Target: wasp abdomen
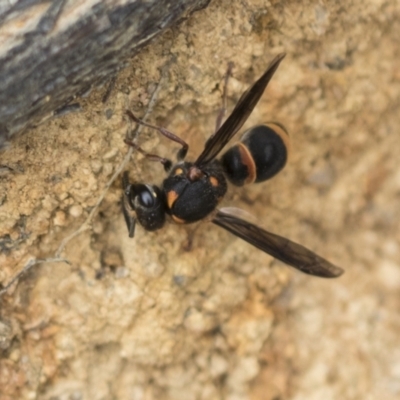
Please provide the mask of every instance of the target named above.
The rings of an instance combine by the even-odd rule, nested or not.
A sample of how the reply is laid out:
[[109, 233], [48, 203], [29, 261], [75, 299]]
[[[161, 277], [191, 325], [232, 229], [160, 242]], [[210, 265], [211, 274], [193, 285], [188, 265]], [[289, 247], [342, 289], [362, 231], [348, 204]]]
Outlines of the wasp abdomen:
[[289, 138], [287, 133], [283, 127], [275, 123], [271, 123], [267, 125], [260, 125], [252, 128], [245, 132], [240, 142], [236, 144], [231, 148], [222, 156], [221, 161], [225, 173], [230, 182], [237, 186], [242, 186], [246, 184], [257, 182], [262, 182], [273, 177], [284, 167], [287, 161], [289, 152]]

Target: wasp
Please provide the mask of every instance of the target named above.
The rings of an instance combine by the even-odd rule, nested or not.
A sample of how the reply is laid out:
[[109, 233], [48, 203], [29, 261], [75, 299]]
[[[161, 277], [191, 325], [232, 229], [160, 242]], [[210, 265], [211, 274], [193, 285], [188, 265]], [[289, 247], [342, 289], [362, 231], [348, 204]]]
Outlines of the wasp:
[[[232, 212], [229, 208], [216, 209], [227, 191], [227, 180], [237, 186], [266, 181], [276, 175], [285, 165], [288, 157], [289, 137], [284, 127], [278, 123], [271, 123], [251, 128], [244, 133], [239, 142], [235, 144], [217, 160], [217, 156], [244, 124], [257, 104], [286, 54], [282, 53], [275, 57], [264, 73], [248, 90], [244, 92], [228, 118], [222, 124], [223, 112], [219, 115], [215, 132], [206, 142], [203, 150], [194, 162], [184, 161], [189, 146], [183, 140], [166, 129], [148, 124], [138, 119], [129, 111], [125, 112], [132, 121], [154, 129], [182, 146], [178, 153], [176, 163], [153, 154], [148, 154], [135, 143], [126, 139], [127, 144], [134, 147], [150, 159], [161, 162], [168, 174], [161, 186], [141, 183], [129, 183], [127, 171], [123, 177], [123, 212], [130, 236], [134, 236], [136, 221], [146, 230], [153, 231], [163, 228], [167, 214], [177, 224], [193, 223], [208, 217], [216, 225], [221, 227], [277, 259], [307, 274], [327, 278], [339, 277], [344, 271], [303, 246], [268, 231], [242, 217], [241, 212]], [[225, 82], [224, 94], [226, 95], [226, 85], [232, 66], [229, 66]]]

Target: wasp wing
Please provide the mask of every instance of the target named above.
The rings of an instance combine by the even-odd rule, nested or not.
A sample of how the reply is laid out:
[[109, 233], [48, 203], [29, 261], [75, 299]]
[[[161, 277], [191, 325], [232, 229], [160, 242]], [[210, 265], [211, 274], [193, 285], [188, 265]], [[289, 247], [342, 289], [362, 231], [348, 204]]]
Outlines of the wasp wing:
[[280, 63], [285, 56], [284, 52], [275, 57], [268, 67], [265, 73], [245, 92], [242, 95], [231, 114], [213, 136], [207, 141], [204, 149], [194, 164], [201, 169], [203, 167], [214, 159], [223, 148], [244, 124], [255, 107], [266, 88], [269, 82], [276, 71]]
[[281, 261], [307, 274], [327, 278], [332, 278], [340, 276], [344, 271], [318, 255], [301, 245], [282, 237], [267, 231], [258, 226], [236, 216], [229, 212], [222, 209], [218, 211], [212, 221], [215, 224], [225, 229], [261, 250]]

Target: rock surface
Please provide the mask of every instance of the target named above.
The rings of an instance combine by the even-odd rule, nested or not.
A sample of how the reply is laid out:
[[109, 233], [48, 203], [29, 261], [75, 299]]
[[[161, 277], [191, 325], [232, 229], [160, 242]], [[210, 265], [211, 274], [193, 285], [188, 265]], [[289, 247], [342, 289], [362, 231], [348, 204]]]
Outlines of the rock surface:
[[[398, 399], [400, 394], [400, 322], [398, 316], [400, 305], [400, 231], [398, 227], [400, 182], [400, 170], [398, 165], [400, 86], [398, 43], [400, 5], [388, 1], [323, 3], [318, 0], [278, 2], [253, 0], [231, 4], [217, 0], [162, 36], [130, 61], [129, 66], [118, 74], [115, 86], [106, 105], [101, 101], [106, 88], [99, 88], [80, 101], [82, 111], [49, 120], [16, 140], [1, 156], [0, 197], [0, 281], [5, 284], [32, 258], [53, 257], [62, 240], [82, 224], [127, 151], [123, 141], [130, 123], [123, 117], [126, 107], [142, 116], [160, 76], [160, 69], [170, 64], [149, 121], [165, 126], [190, 142], [189, 158], [196, 157], [213, 128], [220, 103], [223, 76], [229, 61], [236, 63], [229, 87], [229, 110], [275, 55], [283, 51], [288, 54], [246, 126], [274, 119], [286, 125], [293, 143], [291, 160], [283, 172], [271, 181], [247, 188], [231, 188], [223, 204], [251, 211], [266, 228], [301, 243], [347, 270], [337, 281], [307, 277], [275, 261], [217, 227], [203, 222], [196, 230], [191, 249], [187, 248], [188, 236], [195, 227], [170, 224], [153, 234], [137, 229], [135, 240], [129, 239], [120, 210], [120, 179], [111, 187], [94, 218], [92, 228], [69, 241], [62, 255], [71, 262], [37, 265], [2, 297], [0, 329], [0, 399], [200, 399], [308, 399]], [[130, 178], [159, 184], [164, 176], [163, 168], [135, 153], [129, 165]], [[172, 158], [178, 147], [156, 133], [145, 129], [138, 140], [146, 150]]]

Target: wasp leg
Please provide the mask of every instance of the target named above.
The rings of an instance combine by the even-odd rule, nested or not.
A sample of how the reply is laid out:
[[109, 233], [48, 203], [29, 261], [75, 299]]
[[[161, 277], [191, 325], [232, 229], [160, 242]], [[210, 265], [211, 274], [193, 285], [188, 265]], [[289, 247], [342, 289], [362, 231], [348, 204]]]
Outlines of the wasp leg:
[[126, 110], [126, 115], [133, 121], [137, 123], [150, 128], [156, 130], [163, 135], [169, 139], [181, 145], [182, 147], [178, 152], [177, 156], [178, 160], [183, 160], [185, 157], [187, 153], [188, 149], [188, 144], [179, 137], [166, 129], [162, 127], [155, 126], [147, 123], [141, 120], [134, 116], [134, 115], [130, 110]]
[[193, 246], [193, 244], [196, 228], [192, 230], [191, 230], [188, 232], [187, 233], [186, 239], [183, 243], [182, 245], [182, 249], [186, 252], [190, 252], [192, 250]]
[[124, 142], [128, 145], [134, 148], [140, 153], [142, 154], [151, 161], [154, 161], [159, 162], [163, 165], [166, 172], [167, 172], [171, 169], [172, 165], [172, 164], [171, 160], [162, 157], [155, 154], [148, 153], [135, 143], [134, 142], [129, 140], [130, 139], [125, 139]]

